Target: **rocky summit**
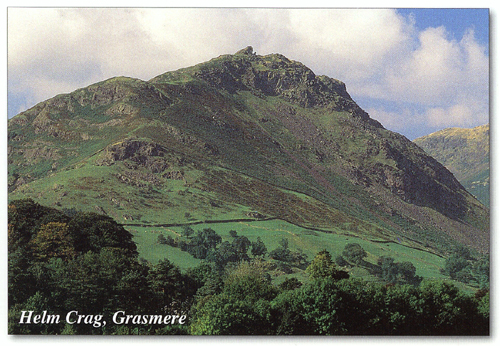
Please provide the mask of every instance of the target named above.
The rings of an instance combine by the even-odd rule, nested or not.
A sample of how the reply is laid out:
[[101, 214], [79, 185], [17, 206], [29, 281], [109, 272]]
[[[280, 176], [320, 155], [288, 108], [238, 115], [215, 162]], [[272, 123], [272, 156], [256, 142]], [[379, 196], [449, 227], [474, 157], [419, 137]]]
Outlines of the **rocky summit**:
[[383, 242], [397, 241], [407, 246], [437, 253], [446, 252], [453, 244], [463, 244], [487, 253], [489, 245], [489, 211], [470, 194], [444, 166], [403, 136], [387, 130], [358, 106], [350, 96], [344, 83], [326, 76], [318, 76], [309, 68], [280, 54], [258, 55], [249, 46], [232, 55], [223, 55], [198, 65], [162, 74], [148, 81], [125, 77], [112, 78], [42, 102], [8, 121], [9, 199], [29, 197], [43, 204], [107, 214], [125, 224], [179, 224], [252, 218], [277, 218], [303, 227]]

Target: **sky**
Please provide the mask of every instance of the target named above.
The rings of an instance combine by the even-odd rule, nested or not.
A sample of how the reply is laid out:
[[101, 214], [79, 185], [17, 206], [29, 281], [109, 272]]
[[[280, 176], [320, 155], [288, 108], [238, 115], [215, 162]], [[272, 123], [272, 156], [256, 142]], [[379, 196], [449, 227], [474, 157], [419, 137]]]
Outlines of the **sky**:
[[309, 67], [318, 75], [326, 75], [344, 82], [350, 95], [363, 109], [389, 129], [413, 139], [447, 127], [475, 127], [489, 122], [489, 9], [413, 9], [369, 8], [359, 9], [337, 8], [174, 8], [40, 8], [10, 7], [7, 14], [8, 110], [9, 118], [57, 94], [66, 93], [115, 76], [125, 76], [148, 80], [165, 72], [193, 65], [224, 54], [232, 54], [249, 45], [260, 55], [280, 53]]

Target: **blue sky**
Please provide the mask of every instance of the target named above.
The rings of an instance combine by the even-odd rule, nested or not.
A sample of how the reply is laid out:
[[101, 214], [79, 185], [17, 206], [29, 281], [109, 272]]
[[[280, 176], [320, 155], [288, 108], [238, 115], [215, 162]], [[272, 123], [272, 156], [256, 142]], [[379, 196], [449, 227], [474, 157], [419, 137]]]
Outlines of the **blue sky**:
[[422, 31], [429, 27], [445, 26], [453, 39], [458, 40], [466, 33], [469, 28], [474, 28], [476, 38], [483, 44], [488, 44], [489, 38], [489, 8], [452, 8], [436, 8], [432, 9], [428, 8], [409, 9], [398, 9], [399, 13], [406, 16], [410, 15], [414, 15], [415, 19], [415, 25], [418, 30]]
[[448, 127], [473, 127], [489, 122], [489, 9], [357, 9], [293, 8], [186, 8], [180, 9], [138, 8], [9, 8], [8, 16], [8, 117], [13, 116], [37, 103], [61, 93], [65, 93], [114, 76], [123, 75], [147, 80], [167, 71], [193, 65], [223, 54], [231, 54], [251, 44], [258, 55], [280, 53], [309, 67], [317, 74], [323, 74], [343, 81], [353, 99], [374, 118], [380, 121], [386, 128], [401, 133], [411, 139]]

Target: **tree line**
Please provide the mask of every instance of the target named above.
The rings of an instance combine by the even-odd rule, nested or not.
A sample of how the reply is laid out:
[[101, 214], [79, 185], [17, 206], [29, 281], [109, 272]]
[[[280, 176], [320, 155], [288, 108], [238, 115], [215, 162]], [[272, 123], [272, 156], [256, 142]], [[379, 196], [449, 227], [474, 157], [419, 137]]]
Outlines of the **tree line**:
[[442, 282], [427, 282], [418, 287], [411, 285], [386, 285], [378, 283], [368, 283], [358, 279], [349, 278], [347, 272], [337, 269], [328, 251], [321, 251], [306, 269], [311, 278], [306, 284], [298, 285], [286, 281], [278, 286], [273, 285], [267, 275], [265, 262], [249, 262], [241, 264], [228, 274], [218, 291], [197, 300], [193, 306], [190, 333], [200, 335], [247, 335], [252, 334], [275, 335], [487, 335], [489, 331], [489, 294], [484, 293], [474, 296], [468, 296], [462, 293], [453, 285]]
[[[9, 203], [8, 248], [9, 334], [192, 334], [227, 335], [231, 334], [304, 335], [487, 335], [489, 331], [489, 290], [480, 290], [475, 296], [466, 295], [452, 285], [441, 282], [407, 283], [408, 279], [415, 278], [414, 267], [385, 259], [379, 266], [387, 279], [384, 283], [370, 283], [349, 277], [346, 266], [363, 264], [366, 253], [360, 246], [349, 245], [335, 261], [327, 250], [321, 251], [308, 263], [300, 251], [292, 251], [285, 240], [275, 249], [269, 252], [259, 237], [254, 243], [232, 231], [230, 241], [223, 241], [215, 231], [207, 229], [196, 232], [187, 228], [175, 245], [204, 260], [196, 267], [183, 271], [166, 259], [154, 265], [140, 259], [132, 235], [110, 217], [94, 213], [66, 212], [43, 206], [29, 199]], [[82, 324], [19, 324], [21, 310], [47, 311], [54, 314], [76, 310], [85, 314], [102, 314], [108, 318], [119, 309], [131, 314], [186, 314], [188, 323], [181, 325], [108, 325], [98, 328]], [[305, 283], [290, 277], [277, 286], [269, 275], [271, 262], [269, 258], [275, 261], [288, 261], [304, 266], [309, 278]]]
[[157, 242], [178, 248], [183, 251], [187, 252], [195, 258], [213, 262], [219, 269], [223, 269], [227, 264], [250, 260], [249, 251], [254, 259], [258, 257], [262, 258], [267, 255], [270, 259], [290, 265], [299, 267], [303, 267], [307, 262], [307, 257], [300, 249], [295, 251], [290, 249], [288, 241], [285, 237], [281, 239], [277, 248], [269, 251], [260, 237], [257, 237], [256, 241], [252, 242], [245, 236], [238, 235], [237, 231], [230, 230], [231, 241], [223, 241], [221, 236], [211, 228], [205, 228], [196, 232], [189, 226], [184, 226], [180, 237], [174, 238], [169, 234], [166, 238], [162, 233], [158, 237]]

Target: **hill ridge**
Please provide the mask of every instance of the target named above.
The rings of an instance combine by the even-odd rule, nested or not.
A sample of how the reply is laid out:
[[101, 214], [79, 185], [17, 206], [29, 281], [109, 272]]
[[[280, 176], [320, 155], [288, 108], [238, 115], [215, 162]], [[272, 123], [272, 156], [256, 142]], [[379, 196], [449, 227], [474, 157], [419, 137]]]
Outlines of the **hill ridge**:
[[415, 139], [414, 142], [420, 146], [430, 155], [434, 157], [451, 171], [467, 190], [477, 197], [484, 204], [489, 207], [489, 142], [490, 138], [489, 133], [489, 123], [472, 128], [447, 128], [428, 135]]
[[386, 238], [396, 234], [421, 247], [440, 238], [452, 237], [456, 241], [481, 249], [487, 249], [489, 214], [460, 184], [448, 170], [405, 137], [387, 130], [358, 106], [348, 94], [344, 83], [329, 77], [317, 76], [310, 69], [279, 54], [260, 56], [249, 46], [233, 55], [223, 55], [201, 64], [162, 74], [147, 81], [126, 77], [115, 77], [44, 101], [9, 120], [9, 198], [30, 196], [62, 206], [104, 210], [115, 218], [161, 224], [164, 217], [179, 222], [195, 215], [199, 219], [216, 219], [222, 215], [237, 219], [251, 210], [272, 217], [279, 216], [294, 224], [327, 227], [333, 231], [351, 227], [352, 233]]

